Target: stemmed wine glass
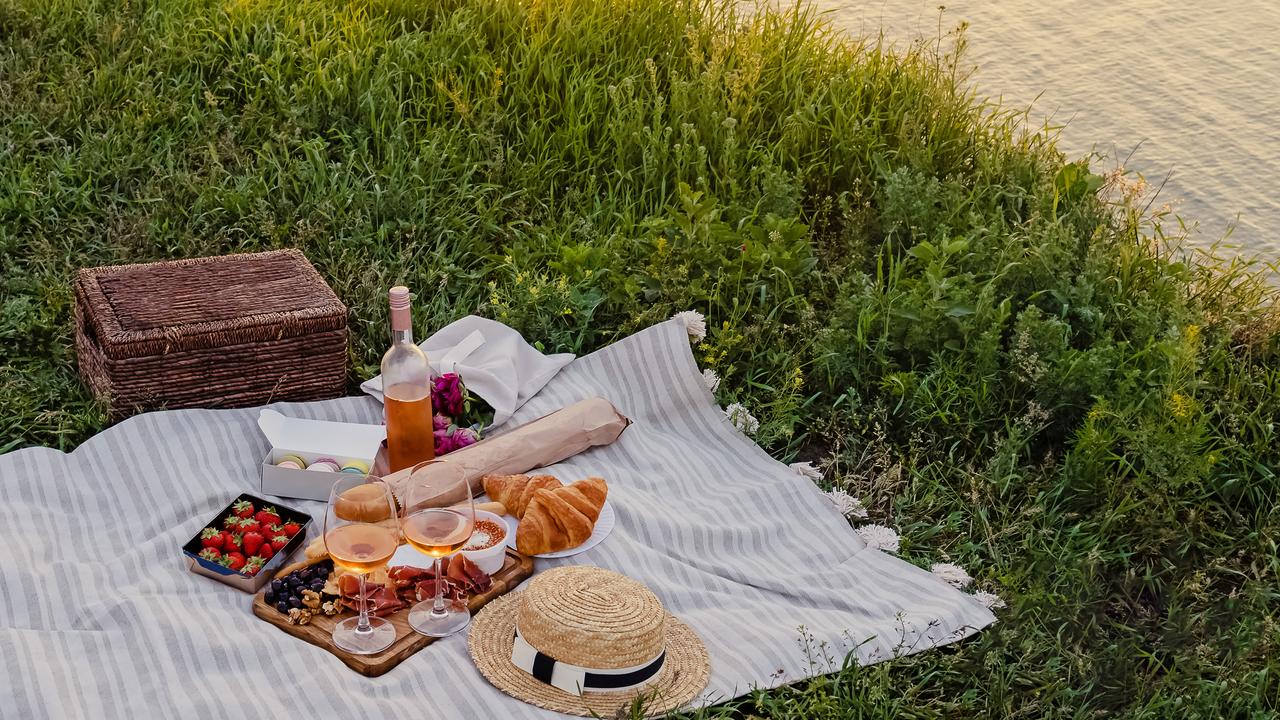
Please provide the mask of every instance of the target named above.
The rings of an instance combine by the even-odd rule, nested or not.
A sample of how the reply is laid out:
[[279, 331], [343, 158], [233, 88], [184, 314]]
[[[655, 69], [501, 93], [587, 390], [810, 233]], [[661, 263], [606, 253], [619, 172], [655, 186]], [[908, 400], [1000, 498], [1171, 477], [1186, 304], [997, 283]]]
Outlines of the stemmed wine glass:
[[396, 506], [391, 489], [376, 476], [345, 474], [334, 483], [326, 511], [324, 527], [324, 544], [336, 567], [359, 575], [359, 615], [337, 623], [333, 631], [333, 641], [336, 646], [352, 654], [367, 655], [383, 651], [394, 642], [396, 633], [392, 622], [368, 614], [365, 591], [366, 575], [387, 563], [398, 548], [399, 540]]
[[[442, 558], [462, 548], [473, 534], [475, 519], [470, 483], [459, 469], [448, 463], [429, 461], [414, 467], [402, 498], [403, 508], [401, 527], [406, 540], [419, 551], [434, 558], [435, 592], [434, 602], [422, 601], [412, 607], [408, 617], [409, 624], [419, 633], [432, 637], [443, 637], [458, 632], [469, 625], [470, 615], [467, 609], [456, 609], [444, 600], [441, 564]], [[430, 473], [421, 473], [417, 470], [436, 462]]]

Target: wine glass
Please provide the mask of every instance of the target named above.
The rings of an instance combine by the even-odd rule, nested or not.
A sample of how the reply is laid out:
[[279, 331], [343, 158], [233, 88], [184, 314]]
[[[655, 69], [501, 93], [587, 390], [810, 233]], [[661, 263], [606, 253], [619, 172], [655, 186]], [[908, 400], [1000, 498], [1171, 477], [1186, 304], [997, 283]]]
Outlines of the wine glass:
[[324, 544], [336, 567], [357, 574], [359, 578], [359, 615], [337, 623], [331, 635], [336, 646], [352, 654], [363, 655], [373, 654], [384, 650], [394, 642], [396, 633], [392, 623], [382, 618], [369, 616], [365, 594], [366, 575], [387, 563], [398, 548], [399, 540], [396, 506], [391, 489], [376, 476], [344, 474], [334, 483], [326, 511], [324, 527]]
[[[456, 609], [444, 600], [441, 564], [442, 558], [462, 548], [469, 540], [474, 530], [475, 518], [470, 484], [461, 469], [452, 464], [436, 460], [424, 462], [414, 467], [403, 495], [403, 511], [400, 525], [407, 542], [421, 552], [434, 558], [435, 592], [434, 602], [422, 601], [412, 607], [408, 617], [409, 624], [419, 633], [432, 637], [443, 637], [458, 632], [469, 625], [470, 615], [467, 609]], [[434, 464], [429, 473], [418, 470]]]

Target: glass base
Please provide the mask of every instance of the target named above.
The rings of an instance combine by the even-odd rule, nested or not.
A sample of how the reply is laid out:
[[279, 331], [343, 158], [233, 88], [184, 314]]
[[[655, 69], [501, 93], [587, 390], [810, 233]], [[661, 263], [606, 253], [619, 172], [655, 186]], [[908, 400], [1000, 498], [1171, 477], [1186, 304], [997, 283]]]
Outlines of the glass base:
[[469, 625], [471, 617], [469, 612], [465, 610], [457, 610], [447, 606], [444, 612], [438, 615], [433, 612], [434, 601], [422, 601], [412, 607], [408, 617], [408, 621], [411, 627], [419, 633], [431, 637], [443, 637], [451, 635], [465, 628]]
[[396, 632], [392, 623], [382, 618], [374, 616], [369, 617], [370, 629], [364, 632], [357, 630], [359, 620], [358, 616], [341, 621], [334, 627], [332, 638], [335, 646], [349, 653], [359, 655], [368, 655], [380, 652], [391, 646], [396, 638]]

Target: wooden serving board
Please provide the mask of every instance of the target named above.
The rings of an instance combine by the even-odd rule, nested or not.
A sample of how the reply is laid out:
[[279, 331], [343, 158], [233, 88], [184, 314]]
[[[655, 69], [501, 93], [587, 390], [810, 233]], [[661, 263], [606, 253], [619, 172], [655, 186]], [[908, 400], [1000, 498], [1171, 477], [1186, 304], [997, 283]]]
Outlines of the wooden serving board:
[[[345, 665], [366, 676], [375, 677], [384, 674], [415, 653], [434, 642], [436, 638], [423, 636], [408, 625], [408, 607], [386, 617], [396, 629], [396, 640], [383, 652], [372, 655], [353, 655], [336, 647], [332, 642], [332, 631], [337, 622], [352, 616], [349, 612], [334, 616], [315, 615], [308, 625], [291, 625], [285, 615], [266, 603], [263, 591], [254, 596], [253, 611], [255, 615], [285, 632], [326, 650], [338, 657]], [[521, 582], [533, 574], [534, 566], [533, 559], [508, 548], [505, 563], [499, 571], [491, 576], [492, 586], [488, 592], [471, 597], [468, 606], [472, 614], [495, 598], [513, 589]]]

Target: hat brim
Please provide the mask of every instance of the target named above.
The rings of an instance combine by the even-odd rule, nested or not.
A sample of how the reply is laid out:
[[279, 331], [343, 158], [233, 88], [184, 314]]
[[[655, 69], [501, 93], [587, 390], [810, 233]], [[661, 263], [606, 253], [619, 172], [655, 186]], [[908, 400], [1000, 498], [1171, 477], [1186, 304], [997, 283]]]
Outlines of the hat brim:
[[512, 663], [511, 656], [521, 592], [506, 594], [489, 603], [474, 617], [469, 630], [469, 649], [476, 666], [489, 682], [502, 691], [518, 699], [543, 708], [573, 715], [615, 717], [619, 708], [629, 708], [637, 697], [643, 697], [643, 711], [648, 715], [663, 714], [684, 706], [706, 687], [710, 673], [709, 657], [704, 644], [693, 630], [668, 613], [666, 617], [666, 659], [659, 676], [639, 688], [612, 693], [586, 692], [579, 696], [541, 682]]

